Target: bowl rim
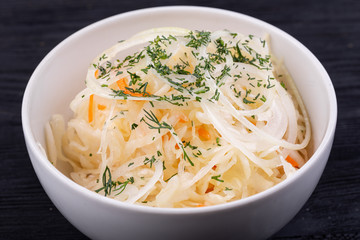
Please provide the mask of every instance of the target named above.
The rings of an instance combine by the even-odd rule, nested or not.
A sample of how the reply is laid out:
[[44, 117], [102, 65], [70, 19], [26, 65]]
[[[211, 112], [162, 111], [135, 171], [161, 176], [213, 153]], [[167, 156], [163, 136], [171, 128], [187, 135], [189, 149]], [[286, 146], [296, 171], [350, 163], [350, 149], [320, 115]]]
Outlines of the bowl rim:
[[[243, 206], [266, 198], [278, 191], [285, 188], [304, 174], [319, 160], [319, 156], [326, 150], [328, 145], [332, 143], [336, 125], [337, 117], [337, 102], [334, 87], [328, 74], [323, 66], [318, 59], [314, 56], [312, 52], [296, 39], [284, 31], [268, 23], [256, 18], [240, 13], [228, 10], [210, 7], [192, 6], [165, 6], [140, 9], [122, 13], [99, 20], [77, 31], [66, 38], [51, 50], [41, 61], [32, 74], [27, 84], [23, 97], [21, 113], [22, 119], [22, 125], [28, 151], [33, 153], [36, 159], [30, 158], [33, 165], [35, 160], [40, 164], [52, 175], [73, 191], [75, 191], [87, 198], [90, 198], [99, 203], [121, 209], [153, 214], [200, 214], [221, 211]], [[321, 79], [325, 84], [330, 103], [328, 125], [321, 141], [314, 153], [304, 166], [297, 171], [292, 177], [285, 180], [266, 190], [246, 198], [233, 201], [227, 203], [199, 208], [164, 208], [143, 206], [123, 202], [105, 197], [83, 187], [64, 175], [54, 166], [50, 162], [40, 149], [34, 136], [31, 129], [29, 113], [30, 105], [30, 100], [36, 84], [36, 80], [40, 71], [48, 60], [52, 58], [65, 46], [91, 29], [96, 28], [102, 25], [117, 21], [121, 18], [125, 18], [138, 15], [140, 17], [145, 14], [169, 11], [205, 11], [209, 13], [234, 16], [262, 25], [266, 28], [278, 33], [288, 40], [292, 42], [306, 54], [311, 60], [320, 73]]]

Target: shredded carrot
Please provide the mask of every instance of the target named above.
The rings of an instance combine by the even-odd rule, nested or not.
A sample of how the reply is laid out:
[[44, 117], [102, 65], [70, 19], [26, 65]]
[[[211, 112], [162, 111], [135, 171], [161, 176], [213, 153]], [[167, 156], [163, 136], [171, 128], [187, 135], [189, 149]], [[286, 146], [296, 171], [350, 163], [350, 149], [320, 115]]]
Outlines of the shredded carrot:
[[103, 110], [107, 108], [106, 107], [105, 105], [98, 104], [97, 107], [99, 110]]
[[127, 86], [126, 81], [125, 83], [126, 79], [127, 78], [122, 78], [116, 82], [119, 89], [120, 90], [121, 90], [125, 91]]
[[99, 70], [98, 68], [95, 72], [95, 75], [94, 73], [96, 80], [99, 76]]
[[180, 149], [179, 145], [177, 143], [175, 146], [175, 149]]
[[195, 68], [194, 68], [193, 64], [189, 63], [189, 65], [183, 70], [185, 70], [191, 73], [192, 75], [193, 73]]
[[203, 204], [199, 204], [195, 207], [205, 207], [205, 205]]
[[211, 168], [214, 170], [216, 170], [217, 166], [215, 165]]
[[256, 126], [257, 121], [252, 117], [247, 117], [247, 118], [252, 124]]
[[132, 96], [143, 96], [143, 94], [142, 93], [138, 93], [132, 92], [127, 89], [128, 87], [127, 83], [126, 82], [126, 78], [122, 78], [116, 82], [119, 89], [120, 90], [121, 90], [126, 94], [128, 94]]
[[184, 123], [188, 122], [189, 119], [188, 118], [185, 114], [182, 114], [179, 119], [179, 122]]
[[202, 141], [206, 141], [211, 139], [211, 136], [209, 132], [205, 127], [201, 126], [198, 130], [198, 132], [199, 136]]
[[168, 141], [171, 135], [171, 134], [169, 131], [168, 133], [162, 136], [162, 140], [163, 142]]
[[89, 98], [88, 114], [88, 121], [90, 124], [93, 120], [93, 105], [94, 99], [93, 101], [94, 95], [95, 94], [91, 94]]
[[208, 186], [208, 187], [205, 193], [208, 193], [214, 190], [214, 185], [210, 183]]
[[299, 164], [292, 158], [288, 155], [285, 160], [291, 164], [294, 168], [299, 168]]

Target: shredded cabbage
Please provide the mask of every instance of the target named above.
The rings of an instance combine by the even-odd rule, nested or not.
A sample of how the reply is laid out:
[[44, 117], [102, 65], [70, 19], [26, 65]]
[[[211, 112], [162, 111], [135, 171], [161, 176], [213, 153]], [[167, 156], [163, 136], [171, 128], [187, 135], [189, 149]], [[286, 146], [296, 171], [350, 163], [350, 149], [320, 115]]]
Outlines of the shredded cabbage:
[[251, 35], [247, 36], [225, 30], [216, 32], [194, 31], [178, 28], [157, 28], [142, 32], [125, 41], [119, 43], [99, 55], [90, 65], [86, 79], [86, 88], [77, 95], [70, 105], [75, 116], [66, 123], [62, 115], [54, 115], [46, 126], [47, 148], [48, 158], [56, 165], [66, 162], [72, 166], [71, 178], [77, 183], [95, 192], [120, 201], [146, 206], [179, 208], [208, 206], [241, 199], [266, 190], [294, 174], [309, 158], [306, 148], [311, 138], [310, 122], [304, 105], [296, 88], [283, 64], [271, 55], [267, 40]]

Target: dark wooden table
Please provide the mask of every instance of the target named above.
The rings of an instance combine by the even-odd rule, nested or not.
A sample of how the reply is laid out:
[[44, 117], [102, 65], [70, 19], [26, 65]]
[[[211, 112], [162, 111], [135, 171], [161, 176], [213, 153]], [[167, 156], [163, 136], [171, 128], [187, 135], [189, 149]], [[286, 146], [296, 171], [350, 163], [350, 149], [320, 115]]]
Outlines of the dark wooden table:
[[62, 216], [49, 199], [39, 183], [31, 165], [25, 146], [21, 123], [21, 103], [24, 90], [31, 74], [37, 65], [48, 52], [66, 37], [89, 24], [109, 16], [136, 9], [164, 5], [194, 5], [216, 7], [244, 13], [268, 22], [286, 31], [299, 40], [315, 54], [325, 67], [331, 77], [337, 93], [339, 114], [334, 146], [329, 161], [318, 186], [306, 204], [293, 220], [271, 239], [360, 239], [360, 53], [360, 1], [322, 1], [300, 0], [295, 1], [275, 0], [249, 0], [245, 1], [237, 0], [224, 1], [220, 0], [207, 1], [203, 0], [179, 1], [148, 1], [142, 0], [134, 1], [84, 0], [74, 1], [57, 0], [49, 1], [16, 0], [12, 1], [1, 1], [0, 14], [0, 137], [0, 239], [87, 239]]

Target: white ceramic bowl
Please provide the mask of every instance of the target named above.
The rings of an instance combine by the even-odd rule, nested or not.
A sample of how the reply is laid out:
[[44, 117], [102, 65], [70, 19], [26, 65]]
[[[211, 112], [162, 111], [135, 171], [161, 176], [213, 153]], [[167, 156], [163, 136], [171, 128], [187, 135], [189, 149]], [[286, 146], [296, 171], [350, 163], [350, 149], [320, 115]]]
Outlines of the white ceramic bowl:
[[[49, 197], [64, 216], [77, 228], [86, 235], [94, 239], [259, 239], [267, 238], [280, 229], [294, 217], [312, 193], [323, 171], [331, 149], [337, 117], [337, 106], [335, 93], [330, 79], [324, 68], [312, 53], [295, 39], [277, 28], [257, 19], [237, 13], [223, 10], [200, 7], [162, 7], [134, 11], [111, 17], [91, 25], [70, 36], [50, 52], [34, 71], [24, 94], [22, 110], [23, 129], [28, 150], [33, 166], [42, 185]], [[267, 33], [271, 35], [271, 47], [276, 56], [284, 59], [286, 66], [293, 77], [306, 105], [311, 119], [313, 134], [313, 144], [316, 150], [310, 160], [292, 177], [270, 189], [245, 199], [221, 205], [192, 209], [166, 209], [145, 207], [127, 204], [106, 198], [79, 186], [67, 177], [68, 173], [62, 173], [51, 164], [38, 147], [38, 143], [44, 144], [44, 126], [52, 114], [61, 113], [70, 116], [69, 104], [77, 92], [84, 88], [84, 81], [88, 65], [95, 56], [121, 39], [125, 39], [140, 31], [151, 28], [173, 26], [199, 30], [215, 30], [224, 29], [261, 36]]]

